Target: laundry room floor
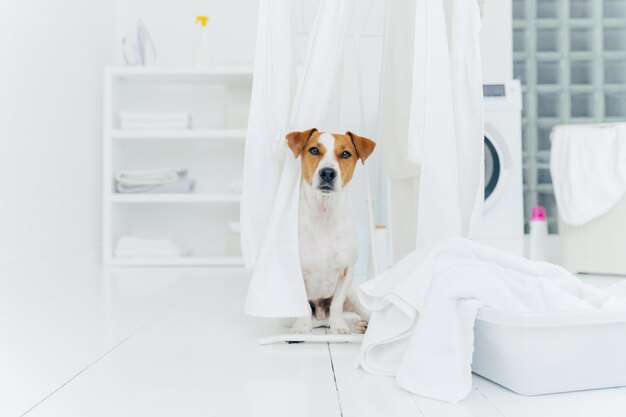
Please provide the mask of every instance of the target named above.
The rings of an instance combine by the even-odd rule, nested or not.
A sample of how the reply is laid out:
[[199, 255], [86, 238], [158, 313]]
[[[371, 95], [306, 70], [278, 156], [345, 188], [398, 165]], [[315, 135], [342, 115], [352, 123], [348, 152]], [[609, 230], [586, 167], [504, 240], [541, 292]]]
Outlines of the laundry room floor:
[[314, 417], [469, 416], [485, 417], [626, 416], [626, 388], [619, 388], [533, 397], [520, 396], [478, 376], [473, 377], [474, 387], [469, 397], [459, 404], [453, 405], [412, 395], [396, 387], [393, 378], [373, 376], [353, 367], [358, 346], [346, 344], [303, 344], [258, 346], [257, 338], [286, 331], [277, 321], [249, 318], [242, 313], [249, 274], [240, 269], [108, 269], [101, 267], [95, 257], [71, 255], [0, 267], [0, 416], [58, 417], [259, 416]]

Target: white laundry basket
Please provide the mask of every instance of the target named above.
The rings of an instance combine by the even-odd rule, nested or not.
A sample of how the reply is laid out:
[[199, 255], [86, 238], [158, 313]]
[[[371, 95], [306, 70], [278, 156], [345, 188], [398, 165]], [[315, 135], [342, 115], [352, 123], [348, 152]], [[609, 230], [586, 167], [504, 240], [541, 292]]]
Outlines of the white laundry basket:
[[472, 368], [474, 372], [515, 392], [525, 395], [534, 395], [622, 386], [626, 386], [626, 309], [581, 311], [554, 313], [514, 313], [483, 307], [479, 312], [475, 326], [475, 347]]
[[562, 266], [572, 272], [577, 273], [614, 274], [626, 275], [626, 196], [606, 214], [581, 226], [575, 226], [565, 223], [559, 215], [559, 231], [561, 243], [561, 262]]

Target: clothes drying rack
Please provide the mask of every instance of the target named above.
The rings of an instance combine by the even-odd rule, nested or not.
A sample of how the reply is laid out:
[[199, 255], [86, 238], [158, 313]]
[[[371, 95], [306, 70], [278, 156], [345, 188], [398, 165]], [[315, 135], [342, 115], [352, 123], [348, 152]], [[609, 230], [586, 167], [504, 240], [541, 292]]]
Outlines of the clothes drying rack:
[[[258, 345], [268, 345], [282, 343], [361, 343], [364, 336], [363, 334], [331, 334], [326, 332], [324, 333], [298, 334], [292, 333], [286, 333], [265, 337], [258, 340]], [[378, 250], [375, 243], [374, 234], [375, 226], [372, 195], [370, 182], [367, 165], [364, 165], [364, 170], [366, 189], [366, 199], [368, 215], [369, 241], [370, 245], [369, 258], [370, 270], [377, 274], [382, 272], [382, 265], [378, 265], [377, 258]], [[358, 32], [352, 34], [348, 33], [346, 36], [353, 39], [354, 43], [354, 52], [356, 62], [360, 62], [361, 56], [360, 52], [361, 40], [362, 37], [383, 37], [383, 33], [365, 33], [364, 30], [370, 17], [374, 0], [370, 0], [363, 24]], [[368, 123], [365, 114], [365, 106], [363, 92], [364, 87], [362, 74], [360, 65], [357, 65], [356, 71], [359, 99], [359, 113], [361, 124], [365, 127]], [[305, 35], [308, 32], [298, 32]]]

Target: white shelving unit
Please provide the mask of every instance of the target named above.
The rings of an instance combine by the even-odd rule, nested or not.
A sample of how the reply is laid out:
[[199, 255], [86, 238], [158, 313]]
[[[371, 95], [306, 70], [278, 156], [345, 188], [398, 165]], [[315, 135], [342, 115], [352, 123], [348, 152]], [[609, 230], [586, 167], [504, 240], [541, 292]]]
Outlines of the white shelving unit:
[[[186, 68], [144, 67], [112, 67], [105, 70], [104, 89], [103, 236], [103, 260], [105, 264], [119, 266], [243, 266], [237, 235], [230, 230], [229, 224], [238, 221], [240, 196], [229, 188], [234, 177], [241, 177], [243, 166], [243, 148], [246, 134], [247, 110], [252, 82], [252, 68], [242, 67]], [[196, 180], [196, 192], [187, 194], [125, 194], [115, 193], [113, 175], [120, 170], [156, 169], [164, 167], [187, 168], [190, 177]], [[174, 239], [193, 251], [193, 255], [177, 258], [114, 258], [114, 247], [122, 235], [133, 235], [150, 233]], [[119, 128], [118, 116], [120, 111], [188, 111], [192, 114], [193, 128], [188, 130], [124, 130]]]

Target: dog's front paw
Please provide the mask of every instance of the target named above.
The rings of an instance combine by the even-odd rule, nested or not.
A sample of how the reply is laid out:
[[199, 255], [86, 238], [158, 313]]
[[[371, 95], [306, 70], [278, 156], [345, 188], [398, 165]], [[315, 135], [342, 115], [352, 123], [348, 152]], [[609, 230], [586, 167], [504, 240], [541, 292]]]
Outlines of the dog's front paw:
[[355, 332], [360, 333], [365, 333], [365, 330], [366, 332], [368, 326], [368, 322], [364, 320], [359, 320], [355, 327]]
[[343, 318], [339, 319], [335, 318], [331, 318], [330, 323], [330, 332], [333, 334], [351, 334], [351, 331], [349, 327]]
[[312, 321], [310, 317], [301, 317], [296, 320], [291, 329], [291, 333], [298, 334], [307, 334], [311, 333], [312, 329]]

